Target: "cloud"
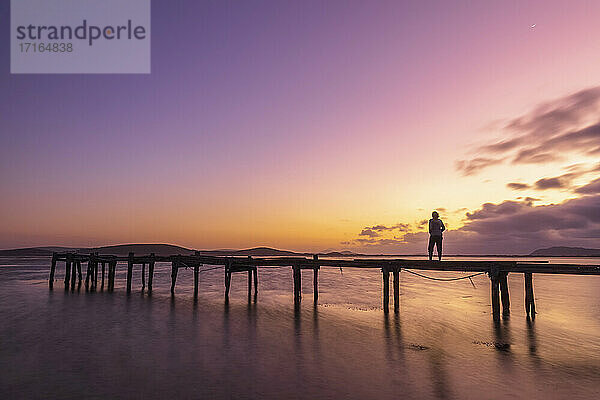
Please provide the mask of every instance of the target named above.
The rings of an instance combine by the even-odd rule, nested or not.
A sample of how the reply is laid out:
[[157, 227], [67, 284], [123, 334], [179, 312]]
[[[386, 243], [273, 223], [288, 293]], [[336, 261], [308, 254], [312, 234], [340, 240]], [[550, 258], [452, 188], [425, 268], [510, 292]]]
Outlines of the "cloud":
[[359, 234], [359, 236], [367, 236], [371, 238], [379, 237], [381, 235], [377, 232], [372, 230], [367, 228], [368, 229], [363, 229]]
[[575, 192], [582, 194], [600, 194], [600, 178], [597, 178], [589, 183], [576, 189]]
[[501, 159], [495, 159], [482, 157], [478, 157], [471, 160], [460, 160], [455, 162], [455, 168], [465, 176], [473, 175], [488, 167], [501, 163]]
[[[556, 204], [544, 205], [534, 205], [537, 199], [529, 198], [520, 201], [508, 200], [498, 203], [485, 203], [480, 208], [466, 214], [465, 224], [461, 228], [446, 231], [444, 241], [447, 254], [527, 254], [538, 248], [554, 246], [598, 247], [600, 236], [600, 196], [595, 190], [599, 190], [600, 178], [589, 184], [590, 189], [579, 188], [586, 191], [586, 195]], [[393, 238], [379, 238], [357, 239], [351, 243], [365, 251], [403, 254], [426, 253], [428, 233], [412, 231]]]
[[511, 189], [516, 190], [522, 190], [530, 188], [531, 187], [527, 184], [523, 183], [511, 182], [513, 183], [508, 183], [506, 186]]
[[459, 160], [455, 164], [456, 169], [464, 175], [474, 175], [489, 167], [502, 163], [506, 160], [513, 164], [542, 164], [570, 159], [572, 155], [578, 154], [588, 156], [600, 155], [600, 122], [598, 118], [600, 114], [600, 87], [592, 87], [542, 104], [536, 107], [530, 112], [506, 122], [502, 130], [503, 138], [499, 140], [492, 140], [475, 149], [476, 155], [470, 159]]
[[376, 225], [369, 227], [365, 227], [364, 230], [368, 230], [378, 232], [389, 231], [398, 230], [402, 231], [406, 231], [410, 229], [410, 224], [400, 223], [399, 223], [392, 225], [388, 226], [384, 225]]
[[555, 178], [542, 178], [535, 182], [535, 188], [541, 190], [551, 189], [558, 188], [564, 188], [566, 187], [566, 183], [558, 177], [553, 177]]

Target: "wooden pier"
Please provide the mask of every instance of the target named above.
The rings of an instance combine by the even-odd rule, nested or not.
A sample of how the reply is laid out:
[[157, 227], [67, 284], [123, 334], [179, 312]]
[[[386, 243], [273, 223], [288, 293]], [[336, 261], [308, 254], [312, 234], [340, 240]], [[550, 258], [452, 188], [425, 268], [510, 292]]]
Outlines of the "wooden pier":
[[355, 259], [351, 260], [321, 259], [316, 255], [311, 258], [299, 257], [228, 257], [208, 256], [199, 254], [189, 255], [157, 256], [153, 254], [140, 256], [131, 253], [127, 256], [99, 255], [100, 254], [53, 253], [48, 287], [53, 288], [57, 262], [65, 262], [64, 290], [74, 289], [76, 285], [82, 285], [82, 263], [87, 265], [85, 280], [85, 287], [89, 290], [98, 290], [99, 265], [101, 267], [100, 290], [114, 291], [117, 262], [127, 262], [127, 293], [132, 291], [132, 274], [135, 266], [140, 266], [142, 274], [142, 290], [146, 289], [146, 269], [147, 271], [147, 292], [152, 292], [154, 270], [156, 262], [171, 263], [171, 292], [174, 296], [179, 267], [192, 268], [194, 272], [194, 299], [198, 296], [200, 266], [224, 267], [225, 298], [228, 302], [232, 273], [246, 272], [248, 277], [248, 295], [250, 297], [254, 283], [254, 295], [258, 290], [258, 269], [262, 267], [290, 267], [292, 271], [294, 299], [295, 305], [299, 305], [302, 297], [301, 288], [302, 270], [313, 270], [313, 302], [318, 303], [318, 274], [320, 267], [353, 268], [381, 268], [383, 279], [383, 311], [389, 313], [389, 288], [390, 272], [393, 276], [393, 290], [394, 312], [399, 312], [399, 287], [401, 271], [409, 269], [461, 272], [476, 274], [486, 273], [490, 279], [492, 312], [494, 320], [500, 320], [502, 305], [502, 314], [506, 315], [510, 313], [510, 302], [507, 275], [513, 273], [524, 273], [525, 291], [525, 307], [528, 316], [535, 317], [535, 303], [533, 289], [533, 273], [584, 275], [600, 275], [600, 265], [550, 264], [543, 262], [498, 261], [437, 261], [398, 259]]

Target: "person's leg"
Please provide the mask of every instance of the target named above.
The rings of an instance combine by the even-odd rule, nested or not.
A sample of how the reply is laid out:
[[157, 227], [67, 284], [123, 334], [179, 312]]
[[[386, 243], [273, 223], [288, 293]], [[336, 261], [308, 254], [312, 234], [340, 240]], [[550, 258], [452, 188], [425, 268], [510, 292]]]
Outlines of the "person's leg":
[[429, 237], [428, 250], [429, 258], [430, 262], [432, 260], [434, 244], [434, 240], [433, 236], [431, 236]]
[[443, 237], [439, 236], [436, 241], [437, 252], [438, 254], [438, 258], [441, 262], [442, 254], [442, 238]]

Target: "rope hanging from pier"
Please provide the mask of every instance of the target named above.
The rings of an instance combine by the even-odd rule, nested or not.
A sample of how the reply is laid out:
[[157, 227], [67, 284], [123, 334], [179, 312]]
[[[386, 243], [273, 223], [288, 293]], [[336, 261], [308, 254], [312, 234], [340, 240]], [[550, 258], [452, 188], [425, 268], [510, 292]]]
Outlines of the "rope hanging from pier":
[[[451, 278], [437, 278], [424, 275], [410, 270], [405, 268], [402, 269], [402, 270], [412, 274], [423, 278], [432, 280], [437, 281], [455, 281], [465, 279], [470, 279], [476, 276], [482, 275], [486, 273], [487, 272], [482, 272], [461, 277]], [[472, 280], [471, 283], [473, 283]]]

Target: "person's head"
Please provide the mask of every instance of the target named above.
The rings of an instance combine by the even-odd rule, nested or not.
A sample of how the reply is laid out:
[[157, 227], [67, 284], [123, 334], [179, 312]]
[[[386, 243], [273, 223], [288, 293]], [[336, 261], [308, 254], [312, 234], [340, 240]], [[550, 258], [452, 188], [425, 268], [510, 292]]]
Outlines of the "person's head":
[[438, 219], [439, 217], [439, 215], [437, 211], [433, 211], [432, 214], [433, 219]]

